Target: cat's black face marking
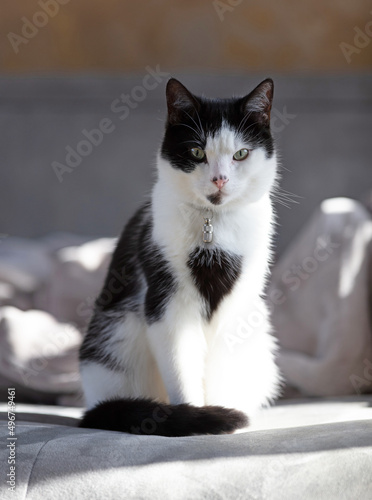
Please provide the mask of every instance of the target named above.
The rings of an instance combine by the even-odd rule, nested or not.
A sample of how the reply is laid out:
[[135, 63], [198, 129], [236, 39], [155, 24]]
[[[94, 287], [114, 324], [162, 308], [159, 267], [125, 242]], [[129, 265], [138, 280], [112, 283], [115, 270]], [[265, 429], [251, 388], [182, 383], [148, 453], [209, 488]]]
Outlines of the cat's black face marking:
[[162, 157], [170, 162], [173, 167], [180, 169], [187, 173], [192, 172], [199, 163], [205, 163], [205, 159], [198, 161], [192, 156], [190, 149], [194, 147], [205, 148], [208, 136], [214, 137], [221, 129], [224, 124], [239, 132], [250, 145], [252, 149], [261, 147], [265, 150], [267, 158], [271, 158], [274, 152], [274, 144], [269, 125], [272, 96], [272, 80], [266, 80], [244, 98], [216, 99], [207, 99], [193, 95], [176, 80], [172, 79], [168, 84], [167, 90], [168, 110], [168, 118], [161, 150]]
[[207, 196], [207, 198], [212, 204], [217, 205], [218, 205], [222, 203], [222, 193], [219, 191], [211, 195]]
[[207, 319], [210, 320], [223, 298], [232, 291], [234, 285], [241, 273], [242, 269], [242, 258], [241, 256], [225, 252], [219, 249], [205, 249], [198, 246], [189, 256], [187, 264], [190, 270], [194, 282], [202, 297], [205, 299], [207, 307], [206, 314]]

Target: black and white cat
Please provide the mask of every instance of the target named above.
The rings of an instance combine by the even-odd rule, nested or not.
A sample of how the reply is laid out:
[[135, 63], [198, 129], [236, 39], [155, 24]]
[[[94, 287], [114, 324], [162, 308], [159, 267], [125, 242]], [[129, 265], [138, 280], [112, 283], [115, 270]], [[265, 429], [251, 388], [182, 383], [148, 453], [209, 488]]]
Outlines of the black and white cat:
[[280, 378], [275, 362], [276, 343], [272, 336], [269, 317], [262, 295], [268, 271], [273, 221], [270, 193], [276, 185], [277, 163], [274, 143], [270, 130], [270, 115], [273, 93], [273, 81], [267, 78], [244, 98], [209, 99], [194, 96], [178, 80], [170, 79], [166, 91], [168, 112], [164, 138], [157, 158], [158, 176], [151, 197], [127, 224], [116, 248], [101, 295], [97, 299], [94, 313], [80, 352], [81, 374], [88, 409], [81, 423], [85, 427], [172, 436], [207, 433], [214, 434], [231, 432], [247, 425], [247, 418], [278, 395]]

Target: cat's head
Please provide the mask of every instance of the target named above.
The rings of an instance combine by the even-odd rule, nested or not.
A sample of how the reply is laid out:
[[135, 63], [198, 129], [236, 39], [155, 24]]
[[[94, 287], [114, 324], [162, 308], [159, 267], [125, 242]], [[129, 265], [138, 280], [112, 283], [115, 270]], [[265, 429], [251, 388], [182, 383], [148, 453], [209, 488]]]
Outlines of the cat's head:
[[257, 201], [273, 187], [276, 175], [276, 159], [274, 143], [270, 130], [270, 116], [273, 94], [273, 80], [266, 79], [247, 95], [241, 98], [219, 99], [208, 99], [193, 95], [178, 81], [172, 78], [168, 82], [166, 92], [168, 112], [165, 133], [160, 152], [159, 166], [160, 174], [167, 177], [171, 187], [183, 201], [199, 206], [216, 210]]

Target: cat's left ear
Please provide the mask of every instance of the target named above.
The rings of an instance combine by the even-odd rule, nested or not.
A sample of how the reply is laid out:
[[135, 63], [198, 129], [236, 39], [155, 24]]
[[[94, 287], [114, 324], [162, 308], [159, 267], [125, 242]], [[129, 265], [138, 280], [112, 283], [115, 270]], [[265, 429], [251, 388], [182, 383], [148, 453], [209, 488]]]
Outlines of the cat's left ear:
[[200, 104], [194, 96], [177, 80], [172, 78], [167, 82], [166, 95], [168, 111], [168, 123], [173, 124], [180, 123], [182, 120], [184, 112], [192, 115], [199, 110]]
[[262, 125], [269, 126], [270, 124], [270, 114], [272, 106], [273, 95], [274, 89], [274, 84], [272, 79], [268, 78], [263, 81], [249, 94], [244, 98], [242, 103], [243, 109], [243, 113], [247, 114], [252, 112], [257, 113], [257, 118]]

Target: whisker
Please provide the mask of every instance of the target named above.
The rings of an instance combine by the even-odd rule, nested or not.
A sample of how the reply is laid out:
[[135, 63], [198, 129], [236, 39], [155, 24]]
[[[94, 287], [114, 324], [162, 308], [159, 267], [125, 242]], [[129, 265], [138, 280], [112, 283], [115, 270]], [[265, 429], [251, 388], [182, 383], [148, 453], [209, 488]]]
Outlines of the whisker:
[[204, 134], [204, 132], [201, 126], [200, 118], [198, 114], [199, 113], [197, 113], [199, 120], [199, 125], [195, 122], [194, 118], [186, 111], [185, 112], [193, 122], [195, 125], [199, 136], [201, 139]]
[[189, 128], [191, 130], [201, 139], [199, 132], [189, 125], [184, 123], [181, 123], [177, 125], [182, 126]]
[[251, 111], [245, 115], [242, 119], [238, 127], [237, 132], [239, 134], [240, 134], [242, 129], [246, 122], [250, 117], [252, 113], [252, 111]]
[[287, 208], [291, 209], [291, 204], [298, 204], [301, 202], [297, 200], [300, 200], [304, 198], [300, 196], [285, 190], [278, 186], [276, 186], [273, 191], [271, 195], [273, 200], [274, 201], [286, 207]]
[[203, 143], [202, 143], [197, 139], [193, 140], [187, 140], [180, 143], [180, 144], [191, 143], [196, 145], [203, 149], [204, 147]]
[[205, 136], [204, 135], [204, 132], [201, 121], [200, 116], [196, 108], [195, 110], [199, 123], [199, 130], [201, 131], [201, 135]]

